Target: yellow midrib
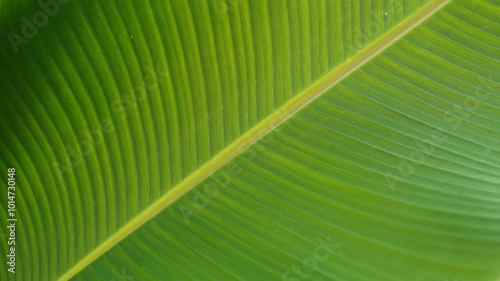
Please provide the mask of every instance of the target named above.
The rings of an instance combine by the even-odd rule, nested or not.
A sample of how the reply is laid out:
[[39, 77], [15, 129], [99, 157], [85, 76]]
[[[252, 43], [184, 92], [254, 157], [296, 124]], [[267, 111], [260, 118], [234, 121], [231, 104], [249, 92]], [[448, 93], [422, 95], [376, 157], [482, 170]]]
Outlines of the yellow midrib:
[[326, 74], [320, 79], [277, 110], [246, 133], [241, 136], [234, 142], [173, 188], [129, 222], [66, 272], [57, 280], [68, 280], [138, 228], [178, 199], [247, 148], [293, 115], [323, 93], [376, 56], [414, 28], [452, 0], [434, 0], [407, 18], [354, 55]]

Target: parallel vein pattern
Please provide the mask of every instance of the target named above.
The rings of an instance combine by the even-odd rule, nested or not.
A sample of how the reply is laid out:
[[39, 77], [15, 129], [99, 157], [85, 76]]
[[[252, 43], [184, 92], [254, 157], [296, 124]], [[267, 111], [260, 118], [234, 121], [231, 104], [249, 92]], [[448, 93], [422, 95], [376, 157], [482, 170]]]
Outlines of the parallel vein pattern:
[[[135, 232], [79, 274], [74, 280], [94, 279], [110, 268], [153, 280], [165, 277], [182, 280], [305, 280], [498, 280], [500, 257], [500, 141], [499, 115], [500, 82], [495, 75], [500, 68], [500, 59], [490, 55], [498, 52], [500, 29], [484, 30], [483, 23], [466, 22], [461, 15], [485, 10], [485, 16], [499, 6], [486, 3], [478, 10], [475, 3], [459, 1], [448, 6], [440, 13], [294, 116]], [[330, 236], [333, 241], [327, 260], [319, 260], [308, 268], [301, 261], [314, 256], [318, 241]], [[469, 56], [481, 58], [489, 64], [463, 58]], [[477, 41], [494, 43], [488, 46], [472, 43]], [[459, 59], [443, 45], [461, 55]]]
[[[456, 1], [424, 25], [283, 124], [101, 257], [76, 276], [76, 280], [170, 279], [175, 280], [274, 280], [295, 278], [317, 280], [495, 280], [499, 275], [500, 100], [499, 85], [500, 2], [492, 1]], [[1, 280], [56, 280], [154, 202], [291, 99], [374, 40], [421, 8], [427, 1], [326, 1], [215, 0], [211, 1], [74, 1], [59, 5], [59, 11], [16, 53], [7, 38], [9, 31], [22, 35], [22, 17], [30, 18], [42, 8], [34, 1], [0, 1], [0, 80], [0, 131], [0, 172], [15, 166], [18, 178], [18, 274], [0, 273]], [[293, 267], [314, 254], [319, 242], [331, 236], [332, 244], [321, 248], [329, 254], [310, 271], [295, 273]], [[0, 242], [1, 263], [5, 264], [8, 245]], [[6, 193], [0, 193], [0, 203], [6, 206]], [[6, 212], [0, 212], [0, 221], [6, 221]]]

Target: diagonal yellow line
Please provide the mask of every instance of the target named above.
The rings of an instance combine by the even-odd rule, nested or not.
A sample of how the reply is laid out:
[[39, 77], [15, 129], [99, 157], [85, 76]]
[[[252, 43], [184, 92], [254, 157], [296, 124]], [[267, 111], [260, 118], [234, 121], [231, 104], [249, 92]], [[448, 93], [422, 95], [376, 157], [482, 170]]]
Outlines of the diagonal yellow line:
[[332, 70], [258, 124], [189, 176], [130, 221], [65, 273], [57, 280], [68, 280], [134, 231], [189, 191], [255, 142], [292, 116], [298, 111], [349, 75], [375, 57], [447, 4], [453, 0], [434, 0], [429, 3], [364, 48]]

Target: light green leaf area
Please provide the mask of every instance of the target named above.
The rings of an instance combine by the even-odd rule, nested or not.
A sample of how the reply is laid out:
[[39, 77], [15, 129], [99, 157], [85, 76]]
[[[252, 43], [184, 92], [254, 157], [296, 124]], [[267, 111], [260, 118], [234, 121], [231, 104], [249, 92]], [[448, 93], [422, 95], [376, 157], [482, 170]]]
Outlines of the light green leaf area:
[[[2, 226], [0, 248], [2, 267], [1, 280], [318, 280], [499, 281], [500, 272], [500, 0], [360, 1], [224, 0], [198, 1], [82, 1], [54, 2], [45, 25], [26, 38], [23, 16], [32, 23], [43, 8], [34, 1], [0, 1], [0, 173], [6, 183], [7, 168], [16, 168], [16, 274], [6, 271], [9, 230]], [[7, 191], [1, 193], [0, 222], [7, 222]], [[26, 39], [13, 44], [12, 32]]]

